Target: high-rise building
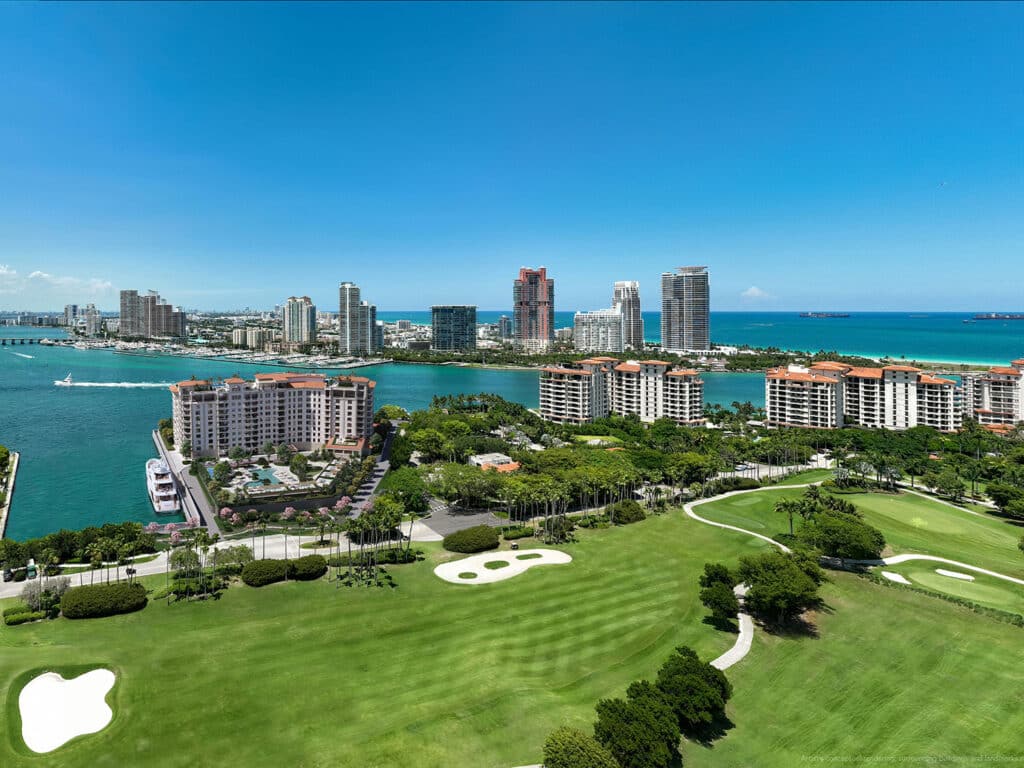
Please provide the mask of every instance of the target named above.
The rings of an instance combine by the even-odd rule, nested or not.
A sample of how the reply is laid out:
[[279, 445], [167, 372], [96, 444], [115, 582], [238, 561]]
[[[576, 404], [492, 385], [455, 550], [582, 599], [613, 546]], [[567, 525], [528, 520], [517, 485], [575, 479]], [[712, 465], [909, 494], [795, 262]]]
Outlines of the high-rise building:
[[497, 328], [498, 338], [502, 340], [508, 340], [513, 338], [513, 323], [511, 318], [505, 315], [501, 315], [497, 323]]
[[675, 273], [667, 272], [662, 274], [661, 344], [663, 349], [674, 352], [710, 350], [710, 294], [707, 267], [701, 266], [679, 267]]
[[243, 347], [247, 346], [246, 339], [246, 328], [236, 328], [232, 330], [232, 345], [238, 347]]
[[267, 329], [261, 328], [247, 328], [245, 331], [245, 345], [250, 349], [262, 350], [267, 342], [271, 340], [271, 333]]
[[440, 351], [470, 351], [476, 349], [477, 306], [467, 305], [434, 305], [432, 309], [432, 333], [431, 348]]
[[64, 309], [64, 326], [72, 327], [76, 325], [79, 313], [79, 307], [75, 304], [67, 304]]
[[375, 352], [382, 348], [382, 330], [376, 327], [376, 306], [360, 299], [360, 288], [352, 282], [342, 282], [339, 287], [339, 312], [338, 321], [339, 353], [356, 356]]
[[620, 305], [616, 307], [588, 312], [577, 312], [574, 316], [573, 338], [576, 350], [588, 352], [613, 352], [620, 353], [624, 351], [624, 318]]
[[644, 347], [644, 324], [642, 316], [639, 288], [639, 281], [615, 281], [613, 291], [613, 307], [619, 308], [622, 314], [623, 328], [623, 342], [625, 347], [638, 350]]
[[953, 380], [935, 377], [911, 366], [857, 367], [833, 361], [821, 361], [807, 367], [793, 365], [767, 370], [765, 383], [767, 424], [774, 426], [832, 429], [851, 424], [864, 427], [903, 430], [919, 426], [930, 426], [940, 431], [951, 432], [960, 428], [962, 421], [959, 389]]
[[655, 360], [621, 362], [613, 357], [596, 357], [578, 362], [578, 368], [541, 368], [539, 388], [540, 415], [547, 420], [561, 423], [582, 424], [613, 414], [624, 416], [636, 414], [642, 422], [651, 423], [661, 418], [669, 418], [679, 424], [699, 424], [703, 422], [703, 382], [695, 370], [673, 370], [669, 363]]
[[547, 277], [546, 268], [534, 269], [520, 268], [519, 277], [514, 281], [513, 295], [515, 347], [527, 352], [542, 352], [549, 349], [554, 339], [554, 280]]
[[963, 410], [963, 417], [974, 419], [981, 425], [993, 431], [1007, 431], [1015, 425], [1024, 422], [1024, 359], [1016, 359], [1008, 366], [993, 367], [984, 372], [963, 374], [961, 377], [964, 389]]
[[101, 314], [94, 304], [89, 303], [84, 310], [85, 332], [87, 336], [92, 337], [98, 336], [101, 332], [102, 328], [102, 318]]
[[134, 290], [121, 290], [120, 295], [120, 313], [119, 334], [123, 337], [162, 338], [166, 337], [181, 338], [186, 336], [187, 326], [185, 312], [165, 302], [156, 291], [150, 291], [142, 297]]
[[291, 296], [287, 299], [282, 309], [283, 328], [282, 340], [285, 344], [294, 345], [310, 344], [315, 342], [317, 337], [316, 320], [316, 307], [308, 296], [298, 297]]
[[194, 456], [224, 456], [237, 447], [256, 452], [267, 442], [293, 445], [300, 450], [324, 448], [338, 454], [366, 454], [373, 431], [374, 397], [375, 382], [359, 376], [328, 378], [321, 374], [281, 373], [257, 373], [253, 382], [233, 376], [217, 386], [208, 381], [184, 381], [171, 386], [174, 444], [179, 449], [188, 441]]

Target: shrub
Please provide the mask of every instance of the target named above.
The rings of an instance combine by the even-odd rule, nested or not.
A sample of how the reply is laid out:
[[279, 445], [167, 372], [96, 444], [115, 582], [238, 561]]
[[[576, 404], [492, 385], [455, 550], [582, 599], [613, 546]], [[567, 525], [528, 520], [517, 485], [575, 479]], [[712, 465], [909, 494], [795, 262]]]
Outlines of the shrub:
[[266, 559], [250, 561], [243, 566], [241, 574], [242, 581], [249, 586], [258, 587], [284, 580], [287, 575], [287, 563], [283, 560]]
[[758, 481], [751, 478], [739, 477], [727, 477], [717, 480], [713, 485], [715, 494], [741, 490], [752, 490], [762, 487]]
[[499, 533], [497, 529], [484, 525], [480, 525], [454, 532], [443, 539], [443, 547], [448, 551], [463, 553], [474, 553], [498, 548], [499, 542]]
[[4, 616], [4, 623], [8, 626], [13, 626], [33, 621], [41, 620], [47, 617], [47, 613], [40, 611], [35, 612], [24, 612]]
[[579, 730], [567, 727], [560, 727], [548, 735], [543, 748], [544, 764], [545, 768], [619, 768], [619, 764], [608, 750], [591, 737]]
[[827, 556], [847, 559], [870, 560], [877, 559], [886, 545], [883, 534], [873, 527], [853, 516], [835, 513], [831, 514], [819, 514], [798, 531], [798, 538], [807, 544], [819, 550]]
[[626, 499], [613, 504], [610, 509], [610, 519], [617, 525], [625, 525], [641, 521], [646, 519], [646, 515], [640, 504], [634, 500]]
[[502, 536], [507, 540], [513, 540], [528, 537], [534, 535], [535, 529], [530, 526], [510, 526], [502, 529]]
[[[394, 548], [376, 552], [376, 561], [378, 565], [388, 564], [392, 565], [416, 562], [424, 559], [424, 554], [422, 550], [411, 550], [403, 548]], [[350, 557], [346, 554], [329, 556], [327, 562], [332, 567], [341, 567], [367, 565], [370, 561], [370, 553], [355, 553]]]
[[3, 610], [3, 617], [24, 613], [32, 612], [32, 609], [26, 603], [20, 603]]
[[62, 613], [69, 619], [90, 618], [101, 617], [132, 612], [142, 609], [147, 603], [146, 591], [143, 584], [122, 582], [113, 584], [91, 585], [70, 588], [62, 597], [60, 605]]
[[288, 563], [288, 573], [289, 577], [298, 580], [313, 580], [318, 579], [326, 573], [328, 567], [326, 558], [321, 555], [313, 554], [301, 557]]

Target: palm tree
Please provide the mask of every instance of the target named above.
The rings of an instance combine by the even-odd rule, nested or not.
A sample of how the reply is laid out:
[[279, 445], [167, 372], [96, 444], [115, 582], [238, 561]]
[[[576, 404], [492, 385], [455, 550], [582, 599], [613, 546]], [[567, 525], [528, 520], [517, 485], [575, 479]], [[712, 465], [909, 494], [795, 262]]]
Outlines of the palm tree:
[[793, 518], [794, 514], [800, 514], [801, 510], [801, 505], [799, 501], [792, 499], [781, 499], [775, 503], [774, 508], [775, 512], [788, 515], [789, 523], [789, 532], [791, 536], [794, 534], [793, 523]]

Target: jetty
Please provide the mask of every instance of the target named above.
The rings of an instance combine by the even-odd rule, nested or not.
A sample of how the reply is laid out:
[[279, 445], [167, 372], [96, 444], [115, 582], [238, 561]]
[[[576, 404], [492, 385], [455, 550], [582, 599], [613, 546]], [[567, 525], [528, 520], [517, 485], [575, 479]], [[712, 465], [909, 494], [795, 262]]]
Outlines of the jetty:
[[195, 520], [198, 525], [206, 527], [211, 534], [220, 534], [220, 530], [216, 517], [216, 511], [198, 486], [198, 482], [188, 474], [188, 470], [178, 453], [167, 449], [158, 430], [153, 430], [152, 437], [160, 457], [170, 469], [181, 503], [181, 509], [187, 521]]
[[16, 478], [20, 456], [18, 452], [11, 452], [9, 462], [9, 470], [5, 490], [4, 502], [0, 505], [0, 539], [4, 538], [10, 509], [12, 504]]
[[42, 338], [14, 338], [6, 337], [1, 339], [0, 340], [0, 346], [15, 345], [25, 345], [40, 344], [45, 340]]

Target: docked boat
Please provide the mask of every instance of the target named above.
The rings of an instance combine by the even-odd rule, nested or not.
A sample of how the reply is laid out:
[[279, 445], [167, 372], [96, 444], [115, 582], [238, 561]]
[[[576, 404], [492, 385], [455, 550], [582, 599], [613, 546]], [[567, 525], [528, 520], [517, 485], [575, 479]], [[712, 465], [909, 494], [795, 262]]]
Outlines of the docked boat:
[[67, 376], [63, 379], [59, 380], [54, 380], [54, 386], [73, 386], [72, 374], [69, 372]]
[[146, 461], [146, 476], [148, 493], [155, 512], [159, 513], [174, 513], [179, 511], [181, 507], [180, 500], [173, 477], [167, 465], [163, 460], [154, 458]]

